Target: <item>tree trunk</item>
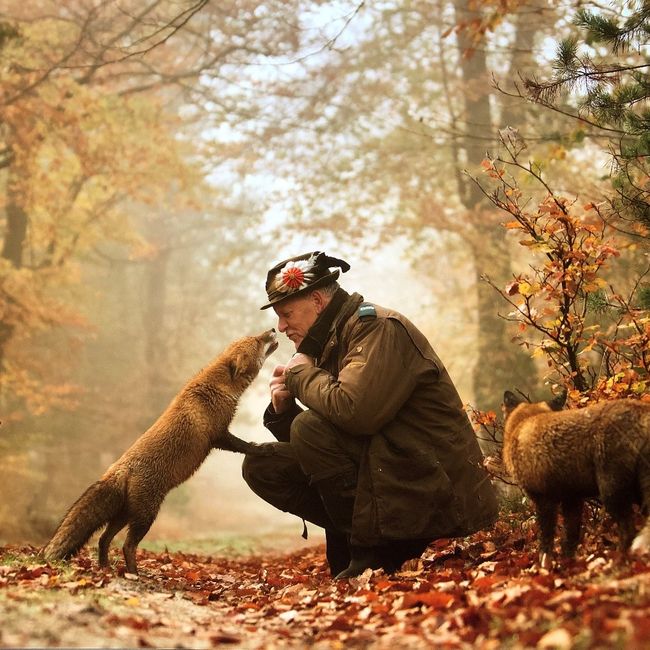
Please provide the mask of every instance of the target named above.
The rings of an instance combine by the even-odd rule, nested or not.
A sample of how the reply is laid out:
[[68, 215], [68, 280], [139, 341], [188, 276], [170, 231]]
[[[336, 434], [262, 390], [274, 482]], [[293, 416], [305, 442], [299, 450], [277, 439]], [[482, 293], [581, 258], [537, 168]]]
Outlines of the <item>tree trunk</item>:
[[15, 192], [8, 191], [8, 203], [6, 208], [7, 222], [7, 227], [2, 252], [2, 258], [10, 261], [13, 267], [20, 268], [23, 262], [23, 251], [27, 228], [27, 214], [24, 208], [17, 202]]
[[[7, 183], [6, 228], [1, 257], [9, 261], [12, 267], [18, 269], [23, 265], [23, 253], [27, 230], [28, 217], [27, 212], [21, 199], [22, 195], [20, 188], [20, 175], [14, 163], [9, 169], [9, 177]], [[13, 335], [15, 326], [3, 320], [0, 323], [0, 373], [3, 372], [7, 346]], [[10, 300], [7, 296], [3, 300]]]
[[161, 244], [160, 250], [154, 259], [145, 266], [145, 281], [144, 285], [145, 293], [143, 309], [145, 340], [144, 356], [146, 364], [148, 409], [154, 414], [161, 412], [167, 404], [169, 397], [169, 383], [165, 380], [169, 377], [168, 366], [168, 344], [165, 338], [165, 319], [167, 284], [167, 274], [170, 252], [165, 243]]
[[[480, 206], [484, 198], [480, 189], [468, 176], [460, 176], [459, 181], [459, 192], [462, 202], [474, 224], [475, 235], [472, 246], [474, 257], [478, 299], [478, 355], [473, 378], [475, 403], [478, 408], [496, 410], [500, 405], [503, 391], [508, 388], [517, 388], [528, 391], [536, 381], [534, 364], [529, 356], [511, 342], [506, 322], [498, 314], [500, 306], [497, 294], [481, 277], [487, 272], [496, 284], [504, 284], [511, 275], [511, 259], [498, 214]], [[458, 31], [460, 66], [464, 91], [464, 111], [460, 118], [467, 136], [464, 147], [465, 167], [473, 173], [479, 166], [489, 145], [485, 138], [496, 131], [490, 104], [491, 77], [487, 69], [484, 49], [474, 50], [467, 28]], [[475, 11], [468, 0], [455, 0], [456, 22], [460, 23], [474, 17]]]

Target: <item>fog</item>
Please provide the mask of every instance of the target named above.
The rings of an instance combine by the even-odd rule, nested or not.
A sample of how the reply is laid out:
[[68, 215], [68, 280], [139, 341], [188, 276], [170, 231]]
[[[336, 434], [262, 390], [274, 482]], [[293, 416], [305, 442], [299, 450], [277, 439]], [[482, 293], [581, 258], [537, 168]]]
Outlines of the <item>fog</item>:
[[[547, 37], [566, 24], [563, 15], [540, 5], [539, 20], [520, 20], [515, 7], [483, 34], [483, 8], [471, 2], [441, 3], [275, 3], [201, 3], [190, 10], [182, 3], [154, 2], [143, 15], [138, 3], [11, 2], [6, 15], [22, 29], [1, 31], [0, 48], [7, 61], [0, 72], [9, 100], [1, 105], [0, 193], [4, 196], [0, 274], [0, 452], [4, 474], [0, 502], [0, 542], [44, 543], [72, 502], [153, 423], [186, 382], [234, 339], [275, 326], [273, 310], [260, 311], [267, 270], [282, 259], [317, 250], [348, 260], [352, 269], [340, 278], [342, 288], [405, 314], [424, 332], [447, 367], [464, 402], [491, 409], [506, 384], [526, 388], [536, 371], [504, 326], [497, 293], [479, 277], [486, 272], [499, 284], [510, 278], [518, 261], [496, 215], [469, 174], [478, 173], [487, 147], [498, 147], [502, 119], [530, 134], [543, 150], [529, 154], [544, 160], [547, 139], [534, 132], [534, 124], [560, 133], [561, 127], [536, 119], [527, 103], [502, 95], [492, 85], [493, 74], [516, 80], [528, 70], [536, 73], [548, 57]], [[302, 522], [265, 504], [248, 489], [241, 476], [241, 455], [216, 450], [189, 481], [169, 494], [147, 540], [211, 539], [228, 536], [301, 537]], [[230, 430], [245, 440], [270, 441], [261, 421], [273, 366], [290, 358], [292, 345], [285, 340], [244, 396]], [[556, 151], [546, 168], [577, 192], [585, 174], [569, 172], [576, 164]]]
[[[463, 288], [462, 272], [450, 273], [443, 258], [427, 261], [428, 268], [439, 271], [438, 281], [418, 270], [418, 261], [410, 258], [405, 244], [398, 242], [372, 254], [328, 241], [326, 250], [317, 237], [302, 237], [261, 254], [244, 283], [217, 287], [225, 308], [201, 280], [203, 271], [185, 271], [174, 279], [183, 289], [179, 294], [171, 281], [166, 284], [165, 308], [173, 311], [164, 321], [164, 334], [156, 333], [156, 344], [169, 347], [159, 353], [169, 366], [154, 363], [139, 350], [152, 335], [136, 306], [150, 301], [145, 289], [151, 286], [131, 276], [144, 273], [143, 269], [99, 268], [88, 276], [95, 279], [78, 298], [94, 321], [78, 340], [48, 339], [49, 355], [73, 355], [68, 381], [80, 390], [76, 408], [55, 410], [38, 418], [19, 412], [14, 422], [6, 423], [3, 452], [7, 481], [0, 497], [0, 526], [2, 542], [44, 543], [67, 508], [155, 419], [183, 384], [225, 346], [239, 336], [257, 333], [277, 324], [273, 310], [258, 310], [266, 298], [264, 283], [267, 269], [284, 258], [317, 249], [348, 260], [352, 268], [338, 279], [344, 289], [361, 293], [366, 299], [403, 312], [425, 332], [453, 375], [464, 400], [470, 401], [471, 363], [466, 354], [473, 336], [472, 293]], [[284, 544], [310, 543], [322, 538], [323, 530], [309, 524], [309, 542], [302, 541], [302, 521], [263, 502], [248, 488], [241, 475], [242, 455], [220, 450], [212, 452], [197, 473], [168, 496], [145, 541], [202, 540], [255, 537]], [[274, 365], [285, 362], [294, 351], [292, 343], [280, 334], [280, 345], [243, 397], [230, 430], [244, 440], [263, 442], [274, 439], [262, 424], [262, 414], [268, 402], [268, 385]], [[217, 272], [212, 279], [215, 286], [221, 283]], [[154, 412], [151, 404], [158, 399], [159, 409]], [[178, 312], [178, 300], [184, 306], [181, 317]]]

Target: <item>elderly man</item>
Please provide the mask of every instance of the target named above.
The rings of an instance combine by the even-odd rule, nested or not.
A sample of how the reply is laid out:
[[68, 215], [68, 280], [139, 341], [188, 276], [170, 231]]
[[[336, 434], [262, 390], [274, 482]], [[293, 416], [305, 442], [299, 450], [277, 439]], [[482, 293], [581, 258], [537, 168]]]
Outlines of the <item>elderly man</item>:
[[275, 367], [270, 384], [272, 400], [264, 415], [264, 423], [277, 439], [273, 456], [244, 458], [243, 475], [250, 488], [269, 503], [325, 528], [330, 571], [338, 578], [354, 577], [368, 568], [394, 571], [408, 558], [418, 557], [433, 539], [467, 535], [492, 524], [498, 515], [494, 490], [482, 465], [482, 455], [460, 398], [447, 372], [423, 334], [402, 314], [367, 302], [357, 293], [349, 294], [337, 285], [339, 270], [346, 272], [350, 264], [317, 251], [280, 262], [268, 272], [266, 286], [269, 301], [261, 309], [273, 308], [278, 318], [278, 329], [293, 342], [297, 351], [287, 364]]

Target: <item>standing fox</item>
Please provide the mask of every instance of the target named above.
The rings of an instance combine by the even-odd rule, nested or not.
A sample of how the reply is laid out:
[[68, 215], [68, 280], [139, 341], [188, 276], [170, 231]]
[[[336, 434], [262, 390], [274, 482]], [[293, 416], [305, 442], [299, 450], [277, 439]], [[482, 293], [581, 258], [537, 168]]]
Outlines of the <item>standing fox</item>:
[[257, 375], [266, 358], [278, 347], [275, 330], [271, 329], [257, 336], [246, 337], [234, 342], [210, 364], [189, 381], [154, 424], [109, 468], [100, 480], [92, 484], [72, 506], [43, 551], [47, 559], [62, 559], [74, 555], [100, 527], [107, 525], [99, 541], [99, 564], [108, 567], [108, 548], [114, 536], [128, 524], [128, 531], [123, 549], [127, 572], [137, 573], [135, 550], [154, 521], [163, 500], [169, 491], [189, 478], [199, 468], [213, 447], [257, 455], [269, 453], [270, 447], [246, 442], [231, 434], [228, 427], [234, 416], [239, 398]]
[[507, 470], [535, 504], [540, 532], [540, 564], [545, 567], [552, 552], [559, 504], [561, 504], [565, 527], [565, 539], [562, 545], [563, 555], [573, 557], [579, 542], [583, 502], [585, 498], [598, 497], [618, 526], [619, 550], [626, 553], [631, 543], [633, 551], [650, 551], [650, 516], [635, 541], [632, 503], [642, 503], [646, 510], [650, 508], [650, 404], [627, 399], [597, 403], [582, 409], [561, 411], [567, 394], [550, 402], [526, 403], [508, 390], [504, 395], [505, 428], [503, 438], [503, 459]]

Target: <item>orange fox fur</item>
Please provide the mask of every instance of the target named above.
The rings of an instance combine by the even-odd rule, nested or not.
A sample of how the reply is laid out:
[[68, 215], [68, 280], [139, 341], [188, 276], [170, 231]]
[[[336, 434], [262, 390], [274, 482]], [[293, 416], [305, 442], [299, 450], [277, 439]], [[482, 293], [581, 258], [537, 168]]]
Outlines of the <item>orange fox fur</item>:
[[188, 479], [199, 468], [213, 447], [255, 454], [268, 454], [269, 447], [243, 441], [229, 433], [228, 428], [234, 416], [239, 398], [257, 375], [264, 361], [277, 347], [275, 331], [270, 330], [257, 336], [246, 337], [236, 341], [187, 383], [158, 419], [106, 472], [101, 479], [90, 486], [72, 506], [43, 550], [46, 559], [62, 559], [72, 556], [85, 544], [93, 533], [106, 525], [99, 541], [99, 563], [107, 567], [109, 545], [116, 534], [128, 524], [128, 530], [123, 550], [127, 571], [137, 573], [135, 550], [157, 516], [161, 504], [168, 492]]
[[632, 505], [636, 502], [650, 509], [650, 404], [628, 399], [601, 402], [581, 409], [553, 410], [562, 407], [561, 403], [525, 403], [508, 390], [504, 396], [505, 427], [503, 441], [503, 456], [505, 467], [535, 504], [540, 532], [540, 553], [543, 566], [552, 552], [558, 506], [562, 508], [566, 533], [562, 552], [569, 557], [574, 555], [579, 542], [583, 502], [585, 498], [598, 497], [617, 524], [620, 550], [626, 552], [631, 545], [634, 551], [650, 551], [650, 517], [633, 542], [635, 533]]

